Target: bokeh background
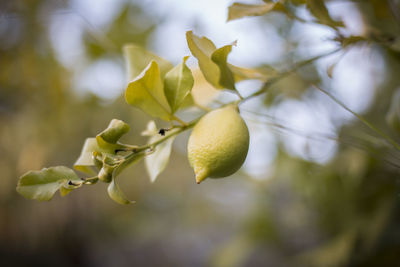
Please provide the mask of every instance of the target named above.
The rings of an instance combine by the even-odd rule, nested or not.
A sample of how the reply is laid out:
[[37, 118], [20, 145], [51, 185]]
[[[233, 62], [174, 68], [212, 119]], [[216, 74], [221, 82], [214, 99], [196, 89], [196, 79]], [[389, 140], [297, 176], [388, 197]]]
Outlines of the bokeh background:
[[[300, 22], [277, 13], [227, 23], [227, 10], [232, 1], [124, 0], [13, 0], [0, 3], [0, 266], [323, 266], [400, 266], [399, 153], [347, 111], [309, 84], [319, 83], [354, 111], [359, 113], [396, 140], [400, 141], [400, 132], [390, 127], [385, 119], [395, 92], [400, 88], [400, 55], [399, 44], [400, 14], [399, 1], [366, 0], [362, 1], [340, 0], [325, 1], [332, 17], [344, 21], [343, 36], [364, 36], [368, 40], [302, 68], [277, 84], [266, 94], [245, 103], [241, 108], [251, 132], [251, 146], [245, 165], [238, 173], [227, 179], [209, 180], [197, 186], [185, 153], [188, 132], [176, 138], [169, 165], [154, 184], [150, 183], [142, 162], [126, 170], [120, 180], [122, 190], [137, 204], [126, 206], [117, 205], [107, 196], [105, 183], [84, 187], [63, 198], [57, 195], [49, 203], [26, 200], [15, 192], [18, 177], [28, 171], [58, 165], [71, 166], [78, 157], [85, 138], [95, 136], [115, 117], [131, 124], [131, 132], [121, 141], [141, 145], [147, 141], [140, 134], [151, 118], [126, 104], [122, 95], [127, 81], [121, 47], [128, 42], [138, 44], [176, 63], [189, 53], [184, 34], [188, 30], [208, 37], [219, 46], [239, 40], [229, 59], [234, 64], [247, 67], [269, 66], [279, 71], [287, 69], [295, 63], [339, 48], [334, 29], [313, 22], [313, 16], [302, 6], [294, 7], [296, 15], [308, 22]], [[263, 86], [257, 80], [238, 83], [239, 91], [245, 96]], [[208, 90], [204, 98], [218, 100], [207, 104], [211, 106], [234, 99], [228, 92], [215, 95]], [[198, 113], [189, 110], [179, 115], [185, 119]], [[192, 57], [188, 64], [195, 70], [196, 62]]]

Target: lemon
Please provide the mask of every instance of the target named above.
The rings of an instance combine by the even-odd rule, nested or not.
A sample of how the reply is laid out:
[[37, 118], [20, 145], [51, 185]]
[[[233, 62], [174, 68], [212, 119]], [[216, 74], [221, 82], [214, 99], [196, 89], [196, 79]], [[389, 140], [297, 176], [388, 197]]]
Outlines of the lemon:
[[199, 183], [208, 177], [213, 178], [219, 178], [228, 176], [234, 173], [241, 167], [247, 156], [249, 145], [249, 132], [246, 124], [240, 115], [237, 106], [230, 105], [225, 107], [211, 111], [201, 118], [194, 128], [188, 142], [188, 155], [189, 161], [194, 170], [196, 177], [196, 182]]

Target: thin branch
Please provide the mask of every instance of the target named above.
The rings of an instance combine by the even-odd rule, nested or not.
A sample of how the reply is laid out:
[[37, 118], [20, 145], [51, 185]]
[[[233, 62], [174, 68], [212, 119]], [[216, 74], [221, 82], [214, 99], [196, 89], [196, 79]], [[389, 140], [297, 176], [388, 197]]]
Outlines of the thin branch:
[[329, 97], [335, 102], [343, 108], [352, 114], [357, 118], [365, 125], [379, 135], [395, 148], [400, 151], [400, 145], [390, 137], [382, 131], [376, 127], [361, 115], [355, 112], [346, 106], [344, 103], [334, 96], [327, 91], [318, 86], [314, 84], [312, 86], [316, 89], [320, 91]]
[[281, 72], [278, 76], [271, 79], [264, 84], [263, 87], [254, 93], [244, 98], [241, 102], [243, 102], [262, 94], [266, 92], [270, 87], [291, 74], [295, 72], [299, 69], [314, 62], [315, 61], [327, 56], [334, 54], [340, 51], [343, 48], [339, 48], [324, 54], [319, 55], [303, 61], [297, 63], [290, 69], [284, 72]]
[[[251, 119], [253, 122], [265, 124], [269, 126], [274, 127], [277, 132], [283, 134], [291, 134], [299, 136], [304, 138], [313, 140], [318, 141], [323, 141], [328, 140], [361, 150], [373, 158], [377, 160], [381, 160], [386, 163], [392, 166], [400, 169], [400, 165], [395, 163], [399, 161], [397, 156], [393, 155], [395, 162], [388, 159], [383, 157], [377, 157], [376, 153], [372, 152], [370, 147], [364, 144], [358, 143], [353, 140], [349, 139], [344, 139], [338, 135], [338, 137], [331, 135], [323, 133], [319, 133], [309, 134], [302, 132], [297, 129], [292, 128], [276, 122], [263, 121]], [[254, 115], [259, 116], [265, 117], [272, 120], [276, 120], [273, 116], [248, 110], [242, 110], [242, 111], [250, 113]]]
[[187, 123], [182, 120], [174, 115], [172, 118], [174, 120], [178, 122], [183, 126], [187, 126]]

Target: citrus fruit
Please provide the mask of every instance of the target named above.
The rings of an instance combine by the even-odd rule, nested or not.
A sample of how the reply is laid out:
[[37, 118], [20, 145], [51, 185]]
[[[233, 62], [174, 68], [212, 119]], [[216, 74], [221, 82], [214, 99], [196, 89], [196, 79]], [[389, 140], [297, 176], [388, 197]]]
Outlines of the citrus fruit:
[[201, 118], [194, 128], [188, 142], [188, 155], [189, 161], [194, 170], [196, 177], [196, 182], [199, 183], [208, 177], [213, 178], [219, 178], [228, 176], [234, 173], [241, 167], [247, 156], [249, 145], [249, 132], [246, 124], [240, 115], [237, 106], [233, 105], [228, 106], [211, 111]]

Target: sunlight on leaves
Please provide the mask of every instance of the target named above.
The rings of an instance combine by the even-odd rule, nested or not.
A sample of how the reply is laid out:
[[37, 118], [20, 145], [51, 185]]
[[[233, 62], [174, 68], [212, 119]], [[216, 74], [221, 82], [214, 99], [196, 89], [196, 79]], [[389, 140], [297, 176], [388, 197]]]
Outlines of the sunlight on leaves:
[[204, 76], [199, 68], [197, 68], [192, 71], [194, 78], [194, 86], [193, 86], [191, 94], [190, 94], [193, 98], [194, 102], [201, 105], [206, 106], [211, 102], [219, 95], [220, 91], [221, 90], [218, 90], [209, 83], [204, 77]]
[[[153, 149], [155, 150], [151, 155], [146, 156], [145, 161], [146, 169], [149, 176], [151, 182], [154, 182], [159, 174], [165, 169], [169, 161], [170, 156], [173, 142], [175, 138], [175, 135], [160, 144]], [[149, 139], [149, 143], [153, 143], [163, 137], [161, 136], [155, 136]]]
[[189, 94], [193, 86], [194, 82], [193, 76], [191, 70], [187, 67], [186, 62], [189, 56], [183, 57], [183, 62], [172, 69], [166, 74], [164, 81], [164, 89], [165, 95], [168, 101], [172, 114], [176, 112], [183, 103], [185, 99]]
[[211, 56], [212, 61], [217, 64], [220, 70], [220, 73], [219, 84], [225, 88], [235, 90], [235, 82], [233, 74], [227, 62], [227, 58], [232, 49], [232, 45], [226, 45], [214, 51]]
[[277, 75], [277, 71], [271, 68], [245, 68], [236, 66], [229, 64], [228, 64], [234, 76], [235, 82], [239, 82], [245, 80], [250, 80], [252, 79], [257, 80], [264, 81], [264, 82], [268, 80], [272, 77], [276, 75]]
[[228, 9], [228, 17], [227, 21], [235, 20], [241, 18], [248, 16], [260, 16], [266, 14], [271, 11], [274, 11], [275, 8], [277, 3], [269, 2], [268, 3], [257, 5], [248, 4], [240, 3], [233, 3]]
[[310, 11], [317, 19], [319, 23], [327, 25], [333, 28], [339, 27], [343, 27], [344, 26], [343, 22], [335, 20], [331, 17], [325, 4], [323, 0], [307, 0], [307, 4], [306, 5], [307, 7]]
[[151, 116], [160, 118], [164, 120], [169, 121], [171, 116], [169, 107], [168, 102], [164, 94], [163, 85], [160, 75], [160, 71], [157, 62], [153, 60], [141, 74], [134, 80], [130, 82], [126, 90], [125, 95], [126, 102], [131, 105], [140, 109]]
[[169, 70], [173, 68], [173, 65], [167, 60], [158, 56], [151, 52], [137, 45], [133, 44], [128, 44], [123, 47], [123, 53], [127, 67], [128, 81], [130, 81], [137, 77], [148, 65], [153, 60], [158, 63], [160, 69], [161, 77], [163, 77]]
[[110, 123], [106, 129], [96, 136], [96, 140], [99, 147], [114, 154], [117, 149], [122, 149], [120, 148], [125, 147], [117, 142], [122, 136], [123, 135], [127, 133], [130, 129], [129, 125], [122, 121], [123, 120], [113, 119]]
[[192, 31], [187, 31], [186, 35], [188, 46], [193, 56], [197, 58], [200, 68], [205, 78], [209, 83], [215, 87], [220, 89], [222, 88], [219, 83], [220, 71], [218, 65], [213, 62], [211, 58], [212, 53], [216, 50], [216, 46], [214, 45], [212, 41], [205, 37], [199, 37], [194, 35]]
[[84, 144], [80, 155], [76, 162], [74, 164], [74, 169], [90, 175], [95, 175], [96, 173], [91, 167], [96, 165], [94, 159], [93, 153], [96, 152], [100, 152], [109, 154], [113, 154], [115, 151], [111, 148], [107, 148], [103, 149], [99, 147], [96, 138], [87, 138]]

